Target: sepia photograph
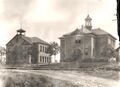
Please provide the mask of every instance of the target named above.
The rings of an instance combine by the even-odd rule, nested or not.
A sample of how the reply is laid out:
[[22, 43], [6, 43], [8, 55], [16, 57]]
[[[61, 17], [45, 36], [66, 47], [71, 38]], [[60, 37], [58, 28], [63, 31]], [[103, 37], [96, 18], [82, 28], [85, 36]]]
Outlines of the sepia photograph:
[[0, 61], [0, 87], [120, 87], [120, 18], [119, 14], [120, 0], [0, 0]]

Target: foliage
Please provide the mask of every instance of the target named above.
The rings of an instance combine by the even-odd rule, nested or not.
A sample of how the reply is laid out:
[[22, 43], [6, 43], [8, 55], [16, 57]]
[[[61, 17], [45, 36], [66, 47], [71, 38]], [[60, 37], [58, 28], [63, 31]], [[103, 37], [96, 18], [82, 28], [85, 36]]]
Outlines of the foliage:
[[103, 50], [102, 56], [105, 57], [111, 58], [112, 57], [116, 57], [116, 52], [114, 48], [109, 44], [110, 45], [106, 45]]
[[59, 43], [53, 42], [51, 42], [48, 47], [46, 52], [50, 54], [50, 56], [54, 55], [55, 57], [59, 52], [59, 48], [60, 48], [58, 44]]

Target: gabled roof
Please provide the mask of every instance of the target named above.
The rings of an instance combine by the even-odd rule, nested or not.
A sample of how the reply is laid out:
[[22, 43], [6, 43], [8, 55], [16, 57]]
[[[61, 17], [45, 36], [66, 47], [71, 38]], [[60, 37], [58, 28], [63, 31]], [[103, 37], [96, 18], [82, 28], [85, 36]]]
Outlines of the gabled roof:
[[5, 45], [8, 45], [14, 38], [19, 36], [20, 37], [22, 38], [30, 44], [38, 43], [43, 44], [48, 44], [46, 45], [50, 44], [37, 37], [29, 37], [22, 35], [16, 35]]
[[81, 31], [83, 30], [78, 29], [74, 30], [74, 31], [69, 34], [71, 35], [80, 35], [85, 34]]
[[48, 43], [45, 41], [44, 41], [41, 39], [37, 37], [30, 37], [22, 36], [22, 38], [31, 44], [35, 43], [48, 44], [50, 43]]
[[93, 34], [94, 33], [96, 35], [108, 35], [114, 38], [115, 40], [116, 38], [109, 33], [99, 28], [96, 29], [93, 29], [91, 30]]
[[99, 28], [95, 29], [89, 30], [85, 27], [82, 27], [84, 28], [74, 30], [74, 31], [66, 34], [59, 38], [61, 38], [61, 39], [65, 37], [63, 36], [76, 35], [80, 35], [87, 34], [100, 35], [109, 35], [115, 39], [117, 39], [109, 33]]
[[93, 34], [94, 33], [96, 35], [102, 35], [109, 34], [109, 33], [99, 28], [97, 29], [93, 29], [91, 30]]
[[30, 37], [22, 36], [21, 36], [24, 40], [31, 44], [32, 44]]
[[82, 35], [88, 33], [93, 33], [91, 31], [84, 27], [83, 29], [77, 29], [72, 32], [66, 34], [63, 36], [68, 35]]
[[30, 38], [33, 44], [34, 43], [39, 43], [46, 44], [50, 44], [37, 37], [30, 37]]

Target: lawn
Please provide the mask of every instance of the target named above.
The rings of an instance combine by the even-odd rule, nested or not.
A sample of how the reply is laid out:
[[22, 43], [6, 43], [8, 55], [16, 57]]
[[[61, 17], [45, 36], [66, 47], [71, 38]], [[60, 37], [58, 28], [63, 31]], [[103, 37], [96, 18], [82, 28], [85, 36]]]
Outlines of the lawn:
[[[65, 81], [54, 79], [50, 77], [43, 75], [38, 75], [31, 73], [26, 73], [19, 71], [13, 71], [7, 70], [9, 71], [4, 71], [0, 72], [0, 87], [77, 87], [77, 85], [71, 83], [67, 81]], [[83, 86], [80, 86], [78, 87], [81, 87]]]

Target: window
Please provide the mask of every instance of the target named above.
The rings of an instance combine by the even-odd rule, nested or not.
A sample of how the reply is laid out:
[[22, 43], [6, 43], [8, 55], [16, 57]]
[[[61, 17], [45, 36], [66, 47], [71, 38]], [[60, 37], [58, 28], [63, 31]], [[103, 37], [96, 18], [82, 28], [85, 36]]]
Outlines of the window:
[[85, 48], [85, 55], [88, 55], [88, 48]]
[[47, 47], [45, 47], [45, 53], [47, 53]]
[[81, 41], [82, 40], [78, 39], [74, 41], [78, 44], [82, 43], [81, 42]]
[[42, 50], [42, 46], [40, 46], [40, 53]]
[[44, 62], [44, 55], [43, 57], [43, 64]]
[[43, 47], [43, 53], [44, 51], [44, 45]]

